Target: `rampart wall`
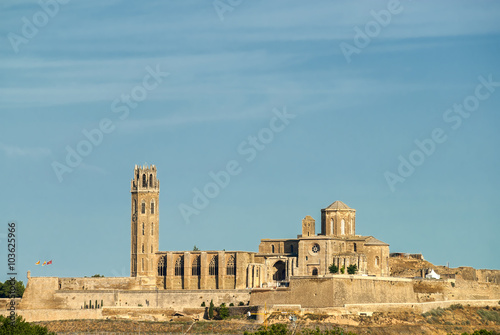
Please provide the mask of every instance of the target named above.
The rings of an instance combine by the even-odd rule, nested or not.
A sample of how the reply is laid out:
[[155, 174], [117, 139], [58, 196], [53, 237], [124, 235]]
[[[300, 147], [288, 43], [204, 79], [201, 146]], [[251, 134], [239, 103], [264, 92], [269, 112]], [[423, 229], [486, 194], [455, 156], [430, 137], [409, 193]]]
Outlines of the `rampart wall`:
[[251, 296], [251, 305], [297, 304], [307, 308], [338, 307], [348, 303], [390, 303], [417, 302], [417, 299], [413, 291], [412, 280], [406, 279], [339, 275], [330, 277], [292, 277], [289, 288], [267, 289], [253, 289]]
[[336, 275], [325, 277], [312, 276], [302, 277], [292, 277], [288, 288], [241, 290], [158, 290], [147, 281], [139, 278], [74, 278], [36, 277], [30, 278], [23, 297], [17, 308], [18, 312], [30, 321], [45, 320], [92, 318], [100, 319], [115, 315], [125, 318], [140, 319], [151, 313], [146, 311], [156, 309], [157, 319], [171, 315], [172, 311], [180, 311], [188, 309], [199, 309], [204, 301], [207, 307], [212, 299], [216, 307], [223, 303], [238, 306], [240, 302], [256, 306], [293, 305], [299, 306], [303, 309], [348, 308], [355, 310], [369, 309], [373, 310], [398, 308], [418, 310], [443, 302], [444, 306], [454, 301], [473, 301], [500, 300], [500, 284], [458, 280], [454, 282], [442, 280], [417, 280], [389, 277], [371, 277], [351, 275]]

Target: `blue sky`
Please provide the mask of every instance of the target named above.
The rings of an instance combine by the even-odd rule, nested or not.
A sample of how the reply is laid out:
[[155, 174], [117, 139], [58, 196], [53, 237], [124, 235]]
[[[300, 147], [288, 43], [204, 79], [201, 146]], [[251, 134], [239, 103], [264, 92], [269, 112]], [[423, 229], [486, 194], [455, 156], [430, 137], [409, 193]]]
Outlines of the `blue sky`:
[[[35, 276], [88, 276], [98, 273], [108, 276], [129, 276], [130, 240], [130, 182], [135, 164], [156, 164], [160, 181], [160, 250], [191, 250], [194, 244], [203, 250], [257, 250], [260, 238], [293, 238], [300, 233], [300, 221], [307, 215], [313, 216], [320, 231], [320, 209], [339, 199], [357, 210], [357, 234], [374, 236], [390, 244], [393, 252], [420, 252], [432, 263], [500, 269], [498, 256], [500, 180], [499, 174], [500, 40], [500, 3], [492, 1], [402, 1], [398, 4], [391, 1], [315, 1], [313, 5], [303, 1], [149, 1], [145, 3], [118, 1], [69, 1], [49, 2], [44, 10], [37, 1], [5, 1], [0, 4], [0, 173], [3, 177], [0, 195], [1, 254], [7, 264], [5, 233], [10, 219], [18, 224], [17, 253], [18, 278], [23, 280], [28, 269]], [[197, 213], [185, 219], [179, 207], [193, 206], [194, 189], [202, 190], [212, 181], [209, 173], [224, 170], [232, 160], [242, 169]], [[84, 131], [95, 132], [103, 122], [106, 132], [86, 148]], [[79, 149], [87, 155], [70, 167], [66, 161], [67, 151]], [[241, 151], [251, 147], [249, 135], [259, 140], [252, 159]], [[276, 113], [291, 115], [285, 124], [274, 120]], [[37, 261], [54, 260], [51, 267], [35, 267]], [[412, 166], [398, 172], [402, 159]], [[345, 57], [346, 44], [357, 50]], [[454, 105], [464, 105], [470, 110], [455, 111]], [[67, 167], [58, 175], [53, 166]], [[279, 125], [279, 131], [270, 130], [270, 124]], [[415, 141], [428, 145], [420, 150]]]

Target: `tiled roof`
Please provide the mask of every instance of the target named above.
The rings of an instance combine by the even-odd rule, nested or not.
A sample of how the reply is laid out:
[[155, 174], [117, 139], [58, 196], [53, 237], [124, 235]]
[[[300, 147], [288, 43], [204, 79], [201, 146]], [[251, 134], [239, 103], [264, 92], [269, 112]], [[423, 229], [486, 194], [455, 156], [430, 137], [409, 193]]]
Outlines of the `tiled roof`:
[[387, 246], [390, 245], [377, 239], [372, 236], [369, 236], [366, 240], [365, 245], [378, 245]]
[[341, 201], [335, 201], [335, 202], [331, 204], [331, 205], [326, 208], [328, 209], [351, 209], [351, 208]]

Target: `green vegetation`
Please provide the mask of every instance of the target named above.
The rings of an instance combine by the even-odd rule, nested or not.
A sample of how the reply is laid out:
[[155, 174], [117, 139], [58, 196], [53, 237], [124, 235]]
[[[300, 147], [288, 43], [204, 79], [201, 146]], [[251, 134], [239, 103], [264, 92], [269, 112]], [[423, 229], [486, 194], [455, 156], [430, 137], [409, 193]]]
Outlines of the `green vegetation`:
[[200, 251], [200, 249], [195, 245], [194, 244], [193, 251]]
[[495, 331], [490, 331], [483, 329], [479, 330], [477, 330], [470, 334], [466, 332], [465, 332], [460, 335], [500, 335], [500, 333], [499, 333]]
[[103, 276], [105, 275], [95, 274], [91, 277], [101, 278], [105, 277]]
[[[293, 334], [293, 331], [289, 329], [286, 324], [274, 324], [269, 326], [266, 331], [265, 327], [260, 327], [258, 331], [253, 333], [244, 332], [245, 335], [286, 335]], [[295, 334], [302, 335], [357, 335], [351, 332], [347, 332], [341, 328], [336, 327], [331, 329], [322, 331], [318, 328], [314, 329], [305, 329]]]
[[341, 274], [344, 274], [345, 272], [345, 266], [343, 265], [340, 269]]
[[201, 303], [201, 307], [205, 307], [206, 305], [204, 301]]
[[218, 311], [219, 318], [223, 320], [228, 318], [229, 316], [229, 311], [228, 307], [226, 307], [224, 303], [222, 303], [219, 308]]
[[238, 305], [239, 306], [244, 306], [244, 302], [240, 301]]
[[422, 314], [422, 316], [426, 317], [433, 316], [441, 316], [445, 311], [445, 309], [439, 307], [435, 309], [433, 309], [427, 312]]
[[338, 266], [334, 265], [336, 264], [331, 264], [329, 267], [329, 272], [334, 274], [339, 272], [339, 270]]
[[307, 313], [309, 314], [305, 314], [305, 318], [311, 320], [317, 321], [321, 321], [328, 318], [329, 316], [326, 314], [313, 314]]
[[0, 335], [56, 335], [56, 333], [48, 331], [46, 327], [36, 325], [32, 325], [29, 323], [24, 321], [22, 317], [18, 316], [14, 324], [12, 324], [11, 319], [0, 315]]
[[0, 298], [11, 298], [11, 290], [14, 294], [14, 298], [21, 298], [23, 294], [25, 289], [24, 285], [22, 281], [15, 281], [14, 287], [15, 291], [12, 291], [12, 282], [9, 280], [7, 280], [3, 283], [0, 282]]
[[463, 309], [463, 305], [459, 304], [453, 304], [451, 305], [446, 309], [450, 310]]
[[485, 321], [492, 321], [496, 323], [500, 323], [500, 312], [495, 310], [489, 310], [481, 309], [476, 312], [481, 316], [481, 318]]
[[352, 264], [347, 267], [347, 273], [352, 275], [356, 273], [358, 269], [357, 270], [357, 266], [356, 264]]
[[214, 309], [213, 298], [210, 303], [209, 308], [208, 315], [209, 319], [213, 319], [214, 315]]

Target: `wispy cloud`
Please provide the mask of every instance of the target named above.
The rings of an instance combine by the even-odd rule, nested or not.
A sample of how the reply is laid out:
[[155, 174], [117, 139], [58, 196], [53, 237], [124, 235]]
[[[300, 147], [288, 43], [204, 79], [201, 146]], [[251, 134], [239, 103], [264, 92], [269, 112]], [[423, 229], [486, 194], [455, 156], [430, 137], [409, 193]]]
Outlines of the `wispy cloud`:
[[50, 149], [43, 147], [21, 147], [14, 145], [10, 145], [0, 142], [0, 151], [9, 156], [14, 156], [32, 158], [36, 158], [50, 155], [51, 153]]

